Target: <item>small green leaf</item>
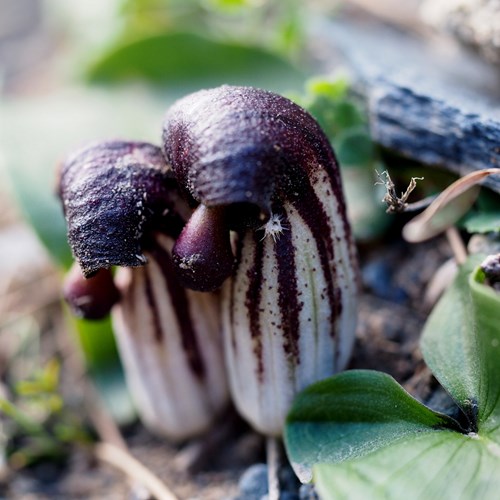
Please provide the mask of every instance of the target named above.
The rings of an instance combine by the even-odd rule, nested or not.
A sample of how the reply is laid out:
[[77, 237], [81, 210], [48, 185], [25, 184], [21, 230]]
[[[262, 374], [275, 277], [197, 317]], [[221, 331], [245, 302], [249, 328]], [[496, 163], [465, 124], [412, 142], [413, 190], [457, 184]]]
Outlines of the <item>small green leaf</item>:
[[3, 398], [0, 398], [0, 413], [4, 414], [12, 420], [29, 435], [39, 435], [46, 436], [47, 432], [42, 425], [11, 402]]
[[325, 97], [331, 101], [335, 101], [342, 99], [346, 96], [350, 86], [349, 79], [345, 76], [339, 76], [335, 78], [317, 77], [310, 78], [306, 83], [306, 92], [312, 96], [317, 97]]
[[374, 169], [365, 167], [347, 167], [341, 168], [341, 171], [348, 215], [353, 231], [356, 240], [366, 242], [374, 239], [382, 234], [392, 220], [387, 216], [384, 206], [379, 202], [383, 195], [380, 191], [380, 186], [375, 186]]
[[221, 42], [190, 33], [165, 33], [142, 37], [137, 39], [120, 41], [90, 67], [88, 74], [90, 80], [96, 82], [115, 82], [141, 79], [153, 83], [175, 87], [184, 94], [191, 90], [224, 84], [250, 85], [267, 88], [271, 90], [287, 90], [302, 87], [304, 76], [287, 61], [261, 48]]
[[238, 11], [248, 6], [249, 2], [248, 0], [206, 0], [208, 6], [214, 9], [217, 9], [223, 11], [229, 12], [233, 12]]
[[297, 475], [304, 482], [310, 480], [312, 466], [317, 463], [336, 463], [366, 455], [397, 441], [421, 434], [446, 429], [456, 428], [457, 424], [450, 418], [432, 411], [417, 401], [399, 386], [393, 378], [380, 372], [356, 370], [345, 372], [310, 386], [297, 397], [288, 416], [284, 435], [288, 456]]
[[367, 129], [364, 127], [354, 127], [340, 132], [334, 139], [334, 144], [338, 159], [340, 164], [344, 166], [365, 166], [372, 165], [376, 159], [375, 148]]
[[366, 126], [367, 118], [362, 113], [357, 105], [351, 100], [344, 99], [337, 102], [335, 107], [334, 116], [335, 121], [340, 129], [362, 126]]
[[461, 226], [470, 233], [479, 233], [500, 232], [500, 211], [492, 212], [479, 212], [475, 211], [466, 215], [461, 222]]
[[[366, 127], [366, 120], [354, 102], [347, 99], [343, 99], [339, 101], [334, 101], [328, 97], [323, 95], [306, 98], [298, 99], [297, 102], [308, 110], [315, 118], [319, 123], [330, 140], [335, 142], [336, 150], [339, 145], [336, 141], [339, 134], [343, 131], [347, 131], [347, 133], [363, 130], [364, 134], [363, 141], [368, 134]], [[357, 148], [357, 143], [353, 145]]]

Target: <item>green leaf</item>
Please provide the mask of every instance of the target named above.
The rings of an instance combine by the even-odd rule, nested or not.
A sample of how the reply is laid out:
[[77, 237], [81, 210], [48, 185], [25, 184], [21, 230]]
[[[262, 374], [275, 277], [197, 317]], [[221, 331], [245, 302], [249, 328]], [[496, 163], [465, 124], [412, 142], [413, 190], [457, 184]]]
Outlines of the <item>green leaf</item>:
[[500, 487], [500, 459], [498, 453], [492, 452], [492, 446], [496, 444], [482, 438], [444, 431], [418, 435], [357, 460], [335, 464], [319, 464], [314, 467], [314, 478], [319, 495], [324, 500], [362, 499], [379, 500], [423, 500], [438, 499], [443, 500], [468, 499], [497, 500]]
[[483, 257], [479, 256], [470, 257], [460, 269], [455, 281], [447, 290], [433, 310], [425, 325], [421, 341], [421, 347], [424, 358], [434, 375], [440, 383], [456, 401], [471, 423], [477, 420], [481, 380], [484, 376], [484, 367], [480, 360], [476, 336], [472, 333], [475, 331], [474, 315], [470, 293], [469, 277], [472, 271], [481, 261]]
[[249, 0], [206, 0], [209, 7], [223, 11], [230, 12], [238, 11], [243, 8], [249, 5]]
[[353, 231], [356, 240], [366, 242], [374, 239], [382, 234], [386, 229], [391, 221], [390, 217], [386, 214], [384, 206], [380, 202], [384, 194], [380, 192], [381, 186], [375, 186], [374, 169], [367, 167], [351, 167], [347, 166], [341, 168], [342, 177], [348, 215]]
[[461, 224], [469, 233], [477, 233], [500, 232], [500, 211], [492, 212], [479, 212], [475, 211], [468, 214], [462, 219]]
[[47, 432], [42, 425], [11, 402], [3, 398], [0, 398], [0, 413], [2, 413], [13, 420], [23, 431], [30, 435], [41, 435], [46, 436]]
[[477, 340], [478, 351], [476, 355], [480, 362], [480, 370], [478, 374], [479, 395], [478, 397], [480, 430], [487, 433], [492, 432], [496, 433], [498, 443], [500, 443], [500, 329], [500, 294], [486, 284], [484, 273], [479, 266], [469, 277], [468, 283], [470, 287], [475, 324], [474, 329]]
[[457, 424], [450, 418], [432, 411], [417, 401], [399, 386], [393, 378], [380, 372], [356, 370], [346, 372], [312, 385], [300, 394], [295, 400], [287, 420], [284, 437], [288, 455], [292, 465], [299, 478], [304, 482], [310, 480], [312, 466], [317, 463], [336, 463], [366, 455], [395, 442], [429, 432], [434, 433], [446, 429], [456, 428]]
[[362, 126], [347, 129], [339, 133], [334, 139], [334, 144], [338, 159], [340, 164], [344, 166], [367, 166], [372, 165], [376, 159], [375, 147], [366, 128]]
[[152, 83], [165, 85], [182, 90], [183, 94], [195, 89], [223, 84], [250, 85], [267, 88], [271, 90], [288, 90], [301, 88], [304, 79], [303, 75], [287, 61], [261, 48], [221, 42], [190, 33], [166, 33], [145, 36], [141, 38], [120, 41], [92, 65], [88, 72], [89, 80], [96, 82], [115, 82], [141, 79]]
[[118, 355], [111, 324], [110, 318], [99, 321], [91, 321], [78, 319], [67, 313], [67, 320], [72, 325], [78, 342], [84, 354], [88, 371], [101, 396], [102, 402], [118, 424], [125, 425], [132, 423], [136, 417], [136, 412], [126, 385], [124, 372]]
[[347, 372], [309, 387], [296, 398], [285, 427], [285, 442], [290, 460], [302, 480], [308, 479], [312, 466], [317, 489], [322, 499], [344, 499], [357, 498], [422, 500], [432, 498], [446, 499], [465, 498], [497, 499], [500, 485], [500, 340], [500, 294], [488, 285], [483, 271], [477, 265], [484, 257], [474, 255], [461, 267], [455, 281], [442, 297], [427, 321], [422, 342], [423, 356], [438, 379], [460, 406], [468, 419], [465, 430], [455, 420], [432, 411], [411, 398], [389, 377], [378, 372]]
[[334, 79], [322, 77], [314, 77], [309, 79], [306, 83], [306, 92], [312, 96], [317, 97], [324, 97], [333, 102], [345, 98], [349, 89], [350, 85], [349, 79], [345, 76], [340, 75]]

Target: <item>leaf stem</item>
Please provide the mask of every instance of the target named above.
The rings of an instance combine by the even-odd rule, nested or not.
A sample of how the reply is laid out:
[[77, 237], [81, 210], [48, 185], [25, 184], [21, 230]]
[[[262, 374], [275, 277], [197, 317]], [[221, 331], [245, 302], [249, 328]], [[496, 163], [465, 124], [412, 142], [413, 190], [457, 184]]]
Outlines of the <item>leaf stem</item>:
[[450, 226], [446, 231], [446, 236], [451, 247], [454, 257], [458, 265], [463, 265], [467, 259], [467, 250], [459, 233], [455, 226]]
[[269, 436], [266, 441], [266, 449], [268, 469], [268, 500], [279, 500], [280, 490], [278, 474], [279, 466], [279, 450], [278, 439], [275, 437]]

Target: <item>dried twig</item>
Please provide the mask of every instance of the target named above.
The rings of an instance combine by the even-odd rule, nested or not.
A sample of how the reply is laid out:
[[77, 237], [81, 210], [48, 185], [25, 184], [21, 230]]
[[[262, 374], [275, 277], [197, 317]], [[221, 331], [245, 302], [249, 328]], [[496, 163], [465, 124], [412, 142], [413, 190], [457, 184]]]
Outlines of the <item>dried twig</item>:
[[100, 402], [99, 397], [89, 382], [87, 390], [91, 406], [90, 417], [102, 441], [94, 446], [94, 453], [98, 459], [111, 465], [122, 471], [128, 476], [132, 483], [145, 487], [157, 500], [176, 500], [177, 498], [163, 482], [150, 470], [132, 456], [115, 422]]
[[154, 496], [158, 500], [177, 500], [177, 498], [166, 486], [162, 481], [128, 452], [120, 447], [110, 443], [103, 442], [95, 445], [94, 451], [97, 458], [102, 461], [109, 464], [123, 472], [133, 480], [145, 486]]
[[128, 450], [127, 445], [116, 423], [103, 405], [97, 392], [91, 383], [89, 381], [86, 385], [87, 404], [89, 407], [89, 415], [93, 425], [102, 441], [109, 443], [124, 450]]
[[424, 207], [431, 203], [434, 197], [429, 198], [419, 201], [417, 206], [414, 204], [409, 204], [407, 201], [411, 193], [413, 192], [417, 185], [417, 180], [423, 180], [423, 177], [412, 177], [406, 191], [402, 193], [398, 197], [394, 183], [387, 171], [380, 173], [376, 171], [376, 174], [378, 178], [376, 185], [383, 185], [386, 189], [386, 193], [382, 199], [382, 200], [387, 206], [386, 213], [399, 213], [416, 210]]

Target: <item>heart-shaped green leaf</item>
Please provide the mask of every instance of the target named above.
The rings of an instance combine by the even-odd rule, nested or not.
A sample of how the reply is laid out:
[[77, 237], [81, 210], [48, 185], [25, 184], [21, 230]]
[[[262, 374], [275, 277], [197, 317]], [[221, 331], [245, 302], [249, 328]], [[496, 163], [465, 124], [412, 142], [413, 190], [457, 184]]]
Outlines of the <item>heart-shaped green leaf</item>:
[[314, 478], [318, 492], [322, 500], [366, 499], [375, 500], [423, 500], [438, 499], [442, 500], [467, 499], [497, 499], [500, 486], [500, 456], [494, 449], [496, 443], [473, 436], [449, 432], [424, 433], [394, 444], [365, 457], [351, 461], [335, 464], [317, 464], [314, 469]]
[[285, 441], [289, 458], [296, 473], [303, 482], [310, 481], [312, 473], [312, 466], [317, 463], [336, 463], [360, 457], [399, 441], [425, 433], [444, 432], [443, 429], [453, 429], [458, 427], [457, 423], [448, 417], [434, 412], [413, 398], [390, 376], [376, 371], [354, 370], [345, 372], [310, 386], [297, 397], [287, 420], [285, 431]]
[[435, 375], [463, 411], [460, 422], [432, 411], [413, 399], [388, 376], [377, 372], [347, 372], [311, 386], [296, 398], [288, 419], [285, 431], [285, 441], [290, 460], [302, 480], [309, 478], [312, 469], [321, 498], [428, 499], [480, 498], [497, 499], [500, 481], [500, 294], [487, 284], [483, 271], [477, 265], [481, 260], [480, 255], [471, 258], [461, 267], [453, 284], [445, 293], [427, 321], [422, 342], [424, 357]]

